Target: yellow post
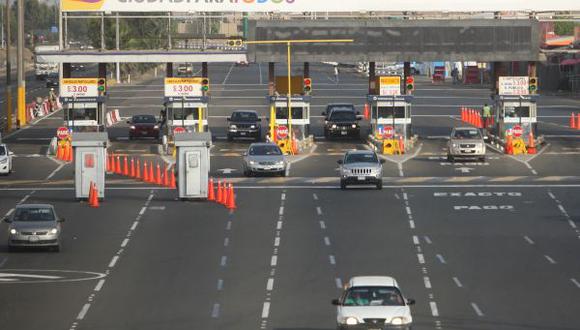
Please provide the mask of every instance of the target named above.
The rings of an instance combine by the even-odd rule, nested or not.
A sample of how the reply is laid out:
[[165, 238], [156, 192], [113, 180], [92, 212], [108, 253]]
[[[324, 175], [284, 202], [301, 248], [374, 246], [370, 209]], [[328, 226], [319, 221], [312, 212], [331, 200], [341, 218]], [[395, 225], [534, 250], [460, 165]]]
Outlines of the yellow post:
[[199, 107], [198, 110], [198, 132], [203, 132], [203, 107]]
[[291, 44], [289, 41], [287, 44], [287, 62], [288, 60], [287, 66], [288, 78], [287, 76], [288, 82], [288, 143], [291, 143], [293, 134], [292, 129], [292, 105], [291, 101], [292, 93], [291, 68]]
[[271, 141], [274, 141], [276, 137], [275, 136], [276, 117], [276, 114], [275, 105], [271, 105], [270, 110], [270, 135]]
[[18, 110], [18, 119], [21, 127], [27, 124], [26, 116], [26, 111], [25, 106], [26, 108], [25, 99], [25, 87], [23, 86], [18, 86], [17, 104]]
[[6, 109], [7, 117], [6, 115], [7, 121], [7, 130], [9, 133], [12, 129], [13, 106], [12, 103], [12, 93], [11, 86], [7, 86], [6, 91]]

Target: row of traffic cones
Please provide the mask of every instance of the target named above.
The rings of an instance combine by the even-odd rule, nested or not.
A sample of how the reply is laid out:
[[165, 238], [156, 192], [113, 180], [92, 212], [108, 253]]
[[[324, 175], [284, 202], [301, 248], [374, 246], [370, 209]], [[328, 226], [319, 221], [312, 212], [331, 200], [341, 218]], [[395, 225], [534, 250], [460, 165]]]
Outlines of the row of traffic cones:
[[91, 181], [90, 184], [88, 201], [88, 205], [93, 208], [98, 208], [99, 206], [98, 190], [95, 183]]
[[571, 113], [570, 120], [570, 128], [580, 130], [580, 113], [574, 114], [576, 113]]
[[233, 185], [230, 181], [229, 185], [225, 180], [222, 185], [221, 180], [218, 180], [217, 187], [217, 194], [215, 190], [213, 178], [210, 178], [208, 185], [208, 201], [214, 201], [219, 204], [224, 205], [227, 209], [231, 210], [235, 210], [237, 208], [235, 198], [235, 194]]
[[63, 161], [68, 162], [72, 162], [73, 160], [73, 151], [72, 146], [70, 142], [64, 142], [66, 143], [61, 143], [57, 144], [57, 147], [56, 158]]
[[141, 167], [141, 160], [131, 157], [130, 162], [127, 156], [123, 156], [122, 166], [121, 163], [121, 156], [112, 154], [109, 154], [107, 161], [107, 172], [130, 177], [136, 179], [141, 180], [144, 182], [167, 187], [172, 189], [176, 189], [175, 171], [166, 164], [165, 165], [163, 172], [159, 163], [156, 164], [156, 170], [154, 170], [154, 166], [152, 161], [149, 161], [149, 166], [146, 161], [143, 161], [143, 167]]
[[461, 120], [464, 122], [474, 126], [478, 128], [483, 128], [492, 126], [494, 123], [493, 117], [489, 117], [484, 120], [479, 110], [463, 107], [461, 107]]

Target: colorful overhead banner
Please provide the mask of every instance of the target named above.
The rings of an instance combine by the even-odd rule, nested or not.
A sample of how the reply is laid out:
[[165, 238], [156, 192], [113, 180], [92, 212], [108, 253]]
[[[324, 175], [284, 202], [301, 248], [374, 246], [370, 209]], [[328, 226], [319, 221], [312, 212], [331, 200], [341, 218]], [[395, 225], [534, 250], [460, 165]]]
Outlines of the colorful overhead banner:
[[458, 12], [531, 11], [580, 11], [580, 0], [489, 0], [483, 1], [461, 0], [358, 0], [354, 1], [336, 0], [61, 0], [61, 7], [63, 11], [76, 12], [98, 11], [103, 12], [297, 12], [355, 12], [386, 11], [399, 12], [406, 11], [437, 12], [441, 11], [452, 12]]

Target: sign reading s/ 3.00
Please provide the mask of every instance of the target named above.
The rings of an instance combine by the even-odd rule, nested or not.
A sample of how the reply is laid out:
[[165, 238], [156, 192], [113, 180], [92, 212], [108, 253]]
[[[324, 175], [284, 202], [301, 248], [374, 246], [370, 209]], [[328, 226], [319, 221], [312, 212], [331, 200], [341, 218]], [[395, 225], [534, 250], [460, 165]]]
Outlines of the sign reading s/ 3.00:
[[98, 78], [63, 78], [60, 85], [60, 97], [98, 97]]
[[197, 77], [195, 78], [165, 78], [165, 97], [193, 97], [202, 96], [202, 78]]

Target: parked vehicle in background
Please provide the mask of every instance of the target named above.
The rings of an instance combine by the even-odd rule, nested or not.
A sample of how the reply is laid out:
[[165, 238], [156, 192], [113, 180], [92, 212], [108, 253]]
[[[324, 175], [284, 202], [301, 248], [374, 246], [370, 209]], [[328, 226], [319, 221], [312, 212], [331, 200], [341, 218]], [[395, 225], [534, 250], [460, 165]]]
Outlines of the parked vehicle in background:
[[126, 122], [130, 125], [129, 139], [133, 139], [137, 138], [146, 137], [159, 138], [160, 125], [157, 119], [154, 115], [134, 115], [131, 119]]

